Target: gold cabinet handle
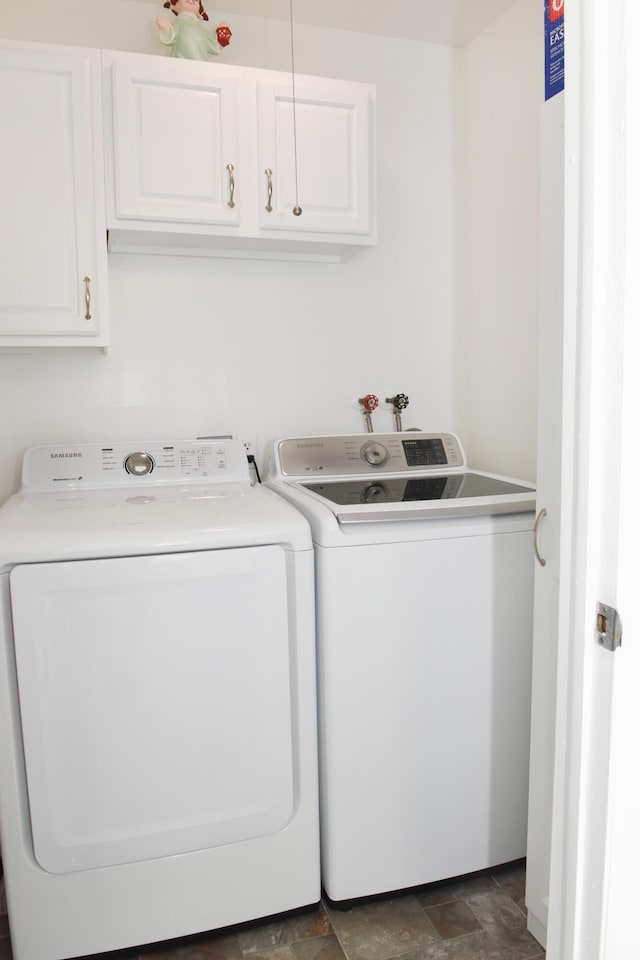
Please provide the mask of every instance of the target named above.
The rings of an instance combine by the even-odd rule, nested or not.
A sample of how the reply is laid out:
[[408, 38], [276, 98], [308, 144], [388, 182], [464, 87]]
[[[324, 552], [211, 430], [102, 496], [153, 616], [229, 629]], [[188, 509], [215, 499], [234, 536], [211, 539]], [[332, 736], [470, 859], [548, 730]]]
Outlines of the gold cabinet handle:
[[273, 175], [273, 171], [269, 168], [265, 169], [265, 174], [267, 177], [267, 195], [268, 201], [265, 210], [268, 212], [272, 212], [273, 208], [272, 204], [273, 188], [273, 183], [272, 179]]
[[546, 508], [542, 508], [539, 512], [536, 518], [533, 531], [534, 545], [535, 556], [539, 564], [543, 567], [546, 565], [546, 560], [540, 554], [538, 546], [538, 533], [541, 522], [547, 516], [547, 512]]
[[227, 163], [226, 168], [229, 174], [229, 198], [228, 205], [231, 209], [235, 207], [234, 195], [235, 189], [234, 166], [232, 163]]
[[90, 287], [91, 279], [89, 276], [85, 276], [83, 279], [85, 286], [85, 306], [86, 310], [85, 315], [85, 321], [91, 321], [91, 294]]

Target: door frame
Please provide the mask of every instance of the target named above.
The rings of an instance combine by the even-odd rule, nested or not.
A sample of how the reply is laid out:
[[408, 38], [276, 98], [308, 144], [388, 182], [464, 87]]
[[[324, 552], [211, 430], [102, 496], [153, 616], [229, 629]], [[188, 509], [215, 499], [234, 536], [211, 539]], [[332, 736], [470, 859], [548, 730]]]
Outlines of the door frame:
[[[620, 893], [633, 856], [611, 814], [626, 810], [630, 824], [632, 804], [621, 804], [620, 784], [625, 783], [634, 729], [640, 729], [640, 708], [628, 678], [638, 658], [626, 629], [624, 646], [612, 654], [597, 644], [595, 637], [596, 604], [599, 600], [619, 609], [624, 598], [623, 618], [635, 623], [639, 603], [631, 569], [634, 539], [629, 533], [638, 527], [631, 501], [633, 454], [631, 413], [638, 408], [637, 363], [633, 366], [626, 348], [633, 341], [637, 359], [638, 282], [640, 237], [627, 211], [630, 202], [639, 202], [631, 159], [638, 170], [638, 68], [634, 67], [640, 36], [640, 18], [632, 0], [610, 0], [606, 10], [595, 0], [583, 0], [566, 8], [565, 301], [562, 509], [557, 708], [549, 920], [547, 954], [550, 960], [590, 960], [621, 957], [615, 944], [638, 942], [633, 911], [610, 910], [613, 890]], [[623, 342], [631, 376], [623, 377]]]

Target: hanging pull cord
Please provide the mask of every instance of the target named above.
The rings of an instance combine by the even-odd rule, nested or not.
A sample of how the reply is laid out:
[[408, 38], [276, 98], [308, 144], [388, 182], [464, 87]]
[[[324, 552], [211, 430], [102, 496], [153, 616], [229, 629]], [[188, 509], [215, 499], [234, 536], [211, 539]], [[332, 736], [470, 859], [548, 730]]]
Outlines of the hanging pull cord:
[[290, 0], [290, 35], [291, 57], [292, 93], [293, 133], [294, 159], [295, 195], [295, 205], [292, 212], [297, 217], [301, 216], [303, 211], [299, 204], [298, 183], [298, 163], [297, 140], [296, 107], [295, 71], [294, 48], [293, 7], [293, 0]]

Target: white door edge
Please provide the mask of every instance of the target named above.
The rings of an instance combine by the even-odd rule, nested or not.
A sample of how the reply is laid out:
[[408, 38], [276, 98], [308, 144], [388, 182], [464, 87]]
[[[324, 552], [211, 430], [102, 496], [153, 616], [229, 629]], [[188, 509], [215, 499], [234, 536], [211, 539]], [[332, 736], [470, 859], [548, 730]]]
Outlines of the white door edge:
[[[612, 715], [617, 713], [615, 678], [624, 651], [610, 653], [597, 646], [594, 639], [596, 602], [618, 605], [618, 502], [622, 476], [620, 450], [622, 340], [625, 324], [625, 276], [624, 235], [626, 202], [624, 173], [625, 85], [625, 49], [635, 49], [623, 30], [632, 5], [626, 0], [615, 0], [604, 10], [592, 0], [569, 6], [566, 15], [567, 89], [566, 100], [565, 373], [561, 561], [554, 815], [551, 860], [551, 888], [547, 954], [550, 960], [590, 960], [603, 957], [609, 935], [607, 917], [610, 886], [617, 883], [611, 845], [611, 787], [616, 785], [615, 768], [612, 775]], [[629, 257], [629, 270], [638, 274], [638, 258]], [[611, 951], [611, 960], [622, 955]]]

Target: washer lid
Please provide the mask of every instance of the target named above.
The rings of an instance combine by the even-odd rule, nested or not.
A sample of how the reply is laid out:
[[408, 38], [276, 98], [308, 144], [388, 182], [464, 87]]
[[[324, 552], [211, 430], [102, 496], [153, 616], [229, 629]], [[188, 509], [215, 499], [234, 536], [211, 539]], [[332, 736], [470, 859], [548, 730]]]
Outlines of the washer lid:
[[332, 539], [330, 529], [392, 521], [435, 521], [441, 519], [529, 513], [535, 509], [535, 487], [525, 481], [468, 469], [460, 440], [451, 433], [424, 433], [417, 432], [286, 438], [276, 441], [268, 482], [298, 507], [311, 522], [316, 540], [320, 536], [319, 527]]
[[[414, 521], [429, 522], [450, 518], [466, 518], [532, 513], [535, 508], [535, 487], [487, 474], [475, 474], [475, 480], [488, 482], [484, 494], [465, 492], [464, 475], [455, 478], [430, 476], [424, 489], [436, 491], [436, 496], [412, 496], [406, 494], [420, 478], [387, 478], [361, 485], [357, 500], [350, 482], [346, 482], [347, 487], [342, 496], [334, 490], [331, 498], [327, 497], [322, 484], [289, 483], [284, 486], [293, 486], [300, 492], [295, 501], [310, 519], [329, 513], [340, 528], [355, 524], [359, 525]], [[320, 504], [324, 504], [325, 510], [317, 511]]]
[[470, 472], [465, 473], [390, 477], [362, 480], [339, 480], [302, 482], [301, 486], [338, 505], [398, 503], [416, 503], [455, 499], [477, 499], [523, 493], [530, 496], [532, 490], [524, 485], [490, 475]]

